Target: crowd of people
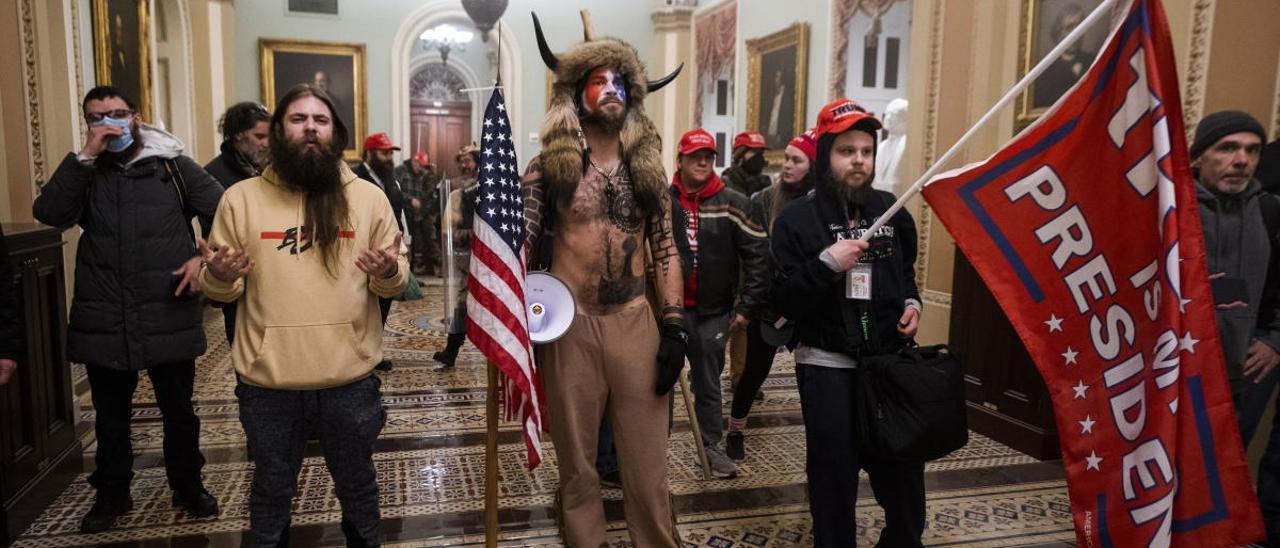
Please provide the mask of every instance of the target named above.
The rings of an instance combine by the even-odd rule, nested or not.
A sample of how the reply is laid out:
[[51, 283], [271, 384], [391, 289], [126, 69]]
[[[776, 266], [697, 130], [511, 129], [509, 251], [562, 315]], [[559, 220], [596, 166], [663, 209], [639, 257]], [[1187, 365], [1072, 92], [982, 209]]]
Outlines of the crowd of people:
[[[606, 540], [601, 485], [621, 484], [630, 539], [639, 547], [681, 545], [666, 477], [673, 385], [689, 363], [700, 442], [715, 478], [733, 478], [747, 453], [749, 414], [780, 349], [793, 354], [807, 443], [808, 498], [817, 546], [854, 546], [859, 470], [865, 470], [886, 518], [880, 546], [920, 546], [925, 524], [925, 463], [889, 461], [859, 453], [854, 441], [856, 367], [863, 358], [897, 351], [912, 342], [924, 313], [915, 279], [918, 229], [905, 208], [870, 236], [864, 233], [895, 201], [894, 194], [872, 188], [882, 122], [855, 101], [841, 98], [822, 107], [812, 128], [791, 140], [774, 167], [763, 135], [748, 130], [733, 138], [731, 166], [717, 175], [717, 140], [700, 128], [680, 137], [671, 178], [664, 173], [659, 135], [643, 110], [643, 99], [675, 76], [650, 81], [634, 48], [616, 39], [590, 39], [560, 53], [550, 52], [538, 27], [539, 48], [555, 80], [538, 155], [523, 176], [530, 265], [550, 272], [570, 286], [578, 308], [566, 335], [537, 349], [560, 480], [555, 509], [567, 544], [596, 547]], [[184, 155], [179, 140], [139, 118], [133, 98], [104, 85], [85, 95], [81, 114], [90, 126], [83, 150], [67, 154], [32, 206], [37, 220], [59, 228], [81, 227], [67, 343], [68, 358], [85, 364], [96, 414], [95, 502], [81, 523], [84, 533], [103, 532], [132, 507], [131, 404], [140, 371], [148, 374], [164, 421], [164, 463], [175, 505], [194, 517], [218, 515], [218, 499], [203, 486], [199, 419], [192, 406], [196, 360], [207, 351], [201, 303], [221, 308], [237, 381], [235, 393], [252, 463], [250, 522], [253, 545], [287, 546], [292, 501], [307, 439], [318, 438], [342, 508], [342, 530], [352, 547], [381, 544], [379, 493], [371, 454], [386, 419], [376, 370], [392, 370], [381, 343], [392, 299], [407, 291], [413, 273], [465, 276], [481, 149], [467, 145], [455, 157], [461, 176], [451, 180], [420, 150], [395, 166], [396, 147], [384, 132], [366, 137], [355, 169], [342, 160], [352, 136], [326, 91], [304, 83], [287, 91], [272, 111], [257, 103], [234, 104], [221, 119], [221, 153], [203, 167]], [[1226, 365], [1245, 443], [1254, 435], [1280, 376], [1280, 200], [1254, 178], [1267, 134], [1248, 114], [1220, 111], [1201, 120], [1190, 147], [1214, 286], [1237, 297], [1217, 305]], [[1280, 530], [1280, 420], [1272, 426], [1257, 488], [1274, 543]], [[20, 363], [16, 306], [10, 293], [0, 291], [0, 385]], [[455, 286], [446, 346], [434, 355], [442, 371], [454, 367], [466, 333], [465, 297]], [[721, 382], [728, 354], [733, 401], [726, 417]], [[854, 273], [869, 286], [850, 289]]]

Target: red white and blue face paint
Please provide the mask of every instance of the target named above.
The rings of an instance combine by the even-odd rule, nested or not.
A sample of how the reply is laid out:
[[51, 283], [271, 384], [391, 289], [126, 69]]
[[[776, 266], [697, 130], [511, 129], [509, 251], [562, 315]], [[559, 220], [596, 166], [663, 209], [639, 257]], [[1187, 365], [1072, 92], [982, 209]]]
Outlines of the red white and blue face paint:
[[587, 76], [587, 80], [582, 93], [582, 102], [584, 110], [589, 113], [594, 113], [611, 103], [626, 108], [626, 88], [623, 74], [612, 68], [606, 67], [600, 67], [595, 69]]

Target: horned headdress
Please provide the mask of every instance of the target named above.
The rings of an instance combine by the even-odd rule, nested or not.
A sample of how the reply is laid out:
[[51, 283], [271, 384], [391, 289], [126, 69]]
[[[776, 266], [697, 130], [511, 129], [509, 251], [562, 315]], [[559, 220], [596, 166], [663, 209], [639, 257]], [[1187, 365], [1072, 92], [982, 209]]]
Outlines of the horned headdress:
[[648, 207], [666, 188], [666, 177], [662, 166], [660, 138], [654, 125], [645, 114], [643, 101], [647, 94], [658, 90], [673, 80], [683, 67], [683, 63], [670, 74], [658, 80], [648, 81], [645, 67], [633, 46], [616, 38], [595, 36], [587, 12], [583, 10], [584, 41], [559, 54], [553, 53], [547, 43], [536, 13], [532, 17], [542, 60], [555, 76], [549, 108], [543, 123], [541, 161], [543, 177], [554, 195], [566, 190], [571, 196], [584, 172], [584, 145], [582, 140], [577, 97], [588, 74], [598, 67], [612, 67], [623, 73], [626, 83], [627, 111], [621, 132], [622, 155], [630, 173], [637, 199]]

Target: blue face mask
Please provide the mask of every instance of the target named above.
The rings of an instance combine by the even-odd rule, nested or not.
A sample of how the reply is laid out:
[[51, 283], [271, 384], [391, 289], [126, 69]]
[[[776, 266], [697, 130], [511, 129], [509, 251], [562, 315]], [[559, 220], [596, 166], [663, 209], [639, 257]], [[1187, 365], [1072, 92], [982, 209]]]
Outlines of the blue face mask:
[[131, 126], [132, 118], [118, 119], [107, 117], [99, 121], [92, 124], [93, 127], [104, 125], [110, 125], [118, 127], [125, 131], [123, 134], [117, 137], [110, 138], [107, 143], [107, 150], [113, 153], [118, 153], [127, 149], [133, 144], [134, 140], [133, 130]]

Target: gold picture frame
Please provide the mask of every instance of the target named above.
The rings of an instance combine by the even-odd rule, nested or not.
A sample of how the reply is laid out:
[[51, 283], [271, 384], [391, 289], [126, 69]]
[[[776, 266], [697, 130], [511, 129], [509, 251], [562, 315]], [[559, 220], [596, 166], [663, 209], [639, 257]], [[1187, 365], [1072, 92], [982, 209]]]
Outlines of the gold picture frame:
[[[769, 150], [766, 156], [771, 163], [781, 163], [787, 143], [805, 130], [808, 68], [809, 29], [807, 23], [797, 22], [780, 31], [758, 38], [746, 41], [748, 65], [747, 70], [747, 117], [745, 128], [763, 133]], [[770, 74], [774, 75], [770, 81], [763, 80]]]
[[259, 38], [261, 99], [266, 106], [274, 109], [280, 97], [298, 83], [312, 83], [326, 87], [334, 101], [338, 116], [350, 130], [350, 141], [344, 151], [344, 159], [357, 162], [360, 158], [359, 147], [367, 133], [365, 44], [355, 43]]
[[[1100, 4], [1102, 0], [1022, 0], [1019, 29], [1018, 74], [1019, 80], [1056, 45], [1059, 39], [1077, 25]], [[1015, 133], [1019, 132], [1037, 119], [1082, 76], [1099, 53], [1108, 33], [1106, 25], [1098, 25], [1085, 34], [1070, 53], [1072, 60], [1064, 56], [1022, 92], [1017, 101]]]
[[[149, 0], [92, 0], [94, 52], [94, 64], [96, 85], [110, 85], [137, 103], [137, 108], [142, 119], [148, 122], [152, 121], [152, 90], [150, 57], [150, 9]], [[136, 43], [128, 39], [131, 35], [136, 37]]]

